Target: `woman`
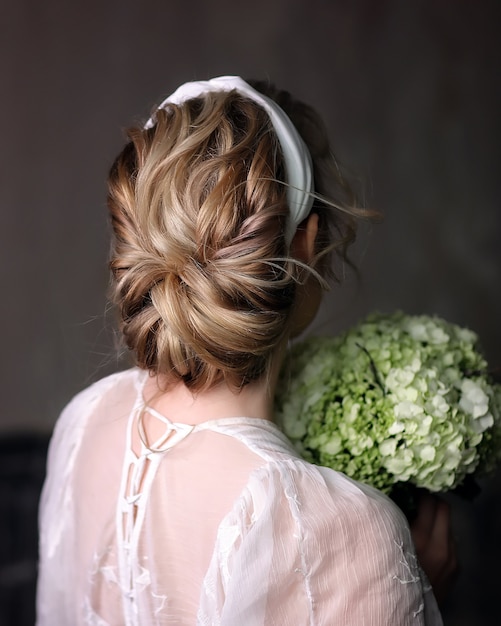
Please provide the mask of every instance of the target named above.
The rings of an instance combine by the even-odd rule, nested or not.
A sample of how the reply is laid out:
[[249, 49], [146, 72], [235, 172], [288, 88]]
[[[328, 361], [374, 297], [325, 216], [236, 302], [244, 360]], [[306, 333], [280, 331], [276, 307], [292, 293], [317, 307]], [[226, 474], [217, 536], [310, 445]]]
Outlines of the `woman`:
[[117, 624], [326, 625], [405, 625], [442, 623], [428, 584], [423, 583], [408, 529], [402, 515], [384, 496], [331, 470], [313, 466], [300, 459], [272, 422], [272, 405], [275, 382], [287, 340], [307, 326], [315, 314], [330, 265], [328, 258], [332, 249], [341, 261], [354, 234], [354, 209], [346, 209], [350, 197], [329, 150], [323, 127], [312, 109], [261, 83], [258, 91], [237, 77], [222, 77], [211, 81], [185, 84], [160, 106], [144, 129], [130, 130], [129, 141], [112, 167], [109, 180], [109, 205], [114, 234], [111, 258], [115, 301], [120, 311], [122, 332], [138, 366], [95, 383], [75, 398], [64, 411], [54, 433], [41, 509], [41, 542], [38, 618], [39, 625]]

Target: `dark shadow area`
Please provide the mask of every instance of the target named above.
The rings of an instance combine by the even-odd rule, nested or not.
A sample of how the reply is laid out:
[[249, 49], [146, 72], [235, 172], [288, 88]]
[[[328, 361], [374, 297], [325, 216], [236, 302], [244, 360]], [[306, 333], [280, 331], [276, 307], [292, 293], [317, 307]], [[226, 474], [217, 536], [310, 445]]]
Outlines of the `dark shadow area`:
[[29, 434], [11, 434], [0, 437], [0, 535], [3, 539], [0, 545], [0, 625], [5, 626], [32, 626], [35, 622], [35, 600], [37, 569], [38, 539], [37, 520], [38, 504], [45, 473], [45, 467], [48, 442], [48, 436]]

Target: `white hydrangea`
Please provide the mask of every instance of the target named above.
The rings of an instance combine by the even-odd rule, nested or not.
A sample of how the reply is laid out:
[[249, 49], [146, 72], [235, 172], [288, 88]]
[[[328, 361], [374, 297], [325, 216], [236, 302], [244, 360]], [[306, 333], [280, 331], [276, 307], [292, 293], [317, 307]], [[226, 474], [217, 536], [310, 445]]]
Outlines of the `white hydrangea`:
[[312, 461], [332, 467], [389, 492], [395, 483], [408, 482], [433, 491], [450, 489], [460, 484], [468, 474], [493, 468], [501, 456], [501, 398], [500, 385], [492, 383], [487, 374], [487, 364], [476, 347], [477, 339], [475, 333], [435, 317], [405, 315], [399, 312], [389, 316], [373, 315], [339, 338], [315, 338], [295, 345], [281, 376], [276, 403], [277, 420], [302, 454]]

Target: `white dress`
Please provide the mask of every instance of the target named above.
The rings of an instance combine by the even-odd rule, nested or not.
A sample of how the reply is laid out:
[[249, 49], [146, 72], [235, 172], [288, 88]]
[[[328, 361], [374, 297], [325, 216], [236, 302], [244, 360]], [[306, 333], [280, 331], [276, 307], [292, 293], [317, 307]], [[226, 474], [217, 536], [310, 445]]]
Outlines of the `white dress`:
[[329, 469], [315, 466], [301, 460], [276, 426], [265, 420], [235, 416], [194, 426], [175, 424], [148, 408], [148, 420], [157, 420], [164, 434], [149, 451], [138, 436], [138, 419], [144, 408], [143, 389], [147, 374], [136, 368], [102, 379], [75, 397], [65, 409], [56, 426], [49, 453], [47, 477], [40, 508], [40, 557], [36, 623], [40, 626], [145, 626], [156, 625], [293, 626], [304, 625], [377, 626], [438, 625], [442, 622], [432, 593], [418, 566], [407, 525], [400, 511], [382, 494]]

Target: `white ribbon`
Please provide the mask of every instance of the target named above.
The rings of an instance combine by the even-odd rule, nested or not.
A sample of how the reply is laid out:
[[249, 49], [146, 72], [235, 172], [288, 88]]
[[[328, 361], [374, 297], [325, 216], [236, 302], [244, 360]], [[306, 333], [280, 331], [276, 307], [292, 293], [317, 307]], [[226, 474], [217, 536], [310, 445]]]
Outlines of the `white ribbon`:
[[[311, 158], [309, 151], [289, 117], [277, 103], [254, 89], [241, 78], [237, 76], [224, 76], [205, 81], [189, 82], [182, 85], [159, 105], [160, 110], [170, 103], [178, 105], [188, 100], [196, 98], [208, 92], [228, 92], [234, 90], [260, 105], [268, 114], [281, 146], [285, 163], [287, 190], [287, 198], [290, 214], [286, 229], [285, 238], [289, 246], [299, 224], [309, 215], [313, 202], [313, 170]], [[155, 119], [151, 118], [145, 123], [145, 128], [151, 128], [155, 123]]]

